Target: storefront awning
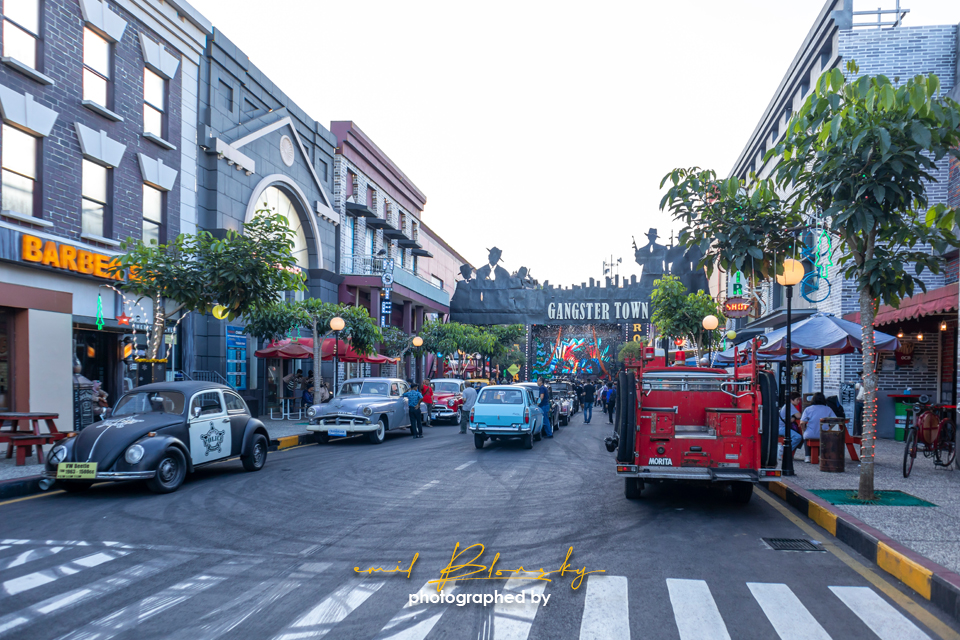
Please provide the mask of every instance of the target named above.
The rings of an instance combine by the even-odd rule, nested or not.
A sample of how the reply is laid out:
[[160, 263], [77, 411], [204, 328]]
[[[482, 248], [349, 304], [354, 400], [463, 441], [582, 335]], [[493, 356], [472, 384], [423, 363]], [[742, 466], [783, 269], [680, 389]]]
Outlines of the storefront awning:
[[[903, 299], [900, 303], [899, 308], [895, 308], [889, 305], [880, 306], [873, 326], [880, 326], [893, 323], [957, 310], [960, 306], [960, 301], [958, 301], [959, 283], [953, 283], [948, 285]], [[859, 323], [861, 314], [857, 312], [844, 315], [844, 319]]]

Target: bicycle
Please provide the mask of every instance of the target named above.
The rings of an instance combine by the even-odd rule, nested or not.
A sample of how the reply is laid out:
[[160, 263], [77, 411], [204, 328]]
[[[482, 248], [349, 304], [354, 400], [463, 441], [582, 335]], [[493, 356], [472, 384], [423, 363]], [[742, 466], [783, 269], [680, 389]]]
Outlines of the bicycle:
[[922, 395], [914, 406], [915, 423], [907, 428], [903, 460], [903, 478], [909, 477], [918, 452], [922, 452], [925, 458], [933, 457], [935, 467], [948, 467], [953, 463], [956, 456], [956, 426], [952, 418], [948, 416], [948, 412], [956, 407], [945, 405], [931, 405], [929, 396]]

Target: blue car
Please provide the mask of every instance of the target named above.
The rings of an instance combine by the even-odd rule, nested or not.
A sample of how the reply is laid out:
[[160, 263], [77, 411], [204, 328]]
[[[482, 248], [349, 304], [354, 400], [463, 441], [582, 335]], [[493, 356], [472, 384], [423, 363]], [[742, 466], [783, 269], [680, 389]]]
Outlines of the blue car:
[[518, 385], [496, 385], [484, 387], [481, 391], [471, 412], [469, 428], [474, 435], [476, 448], [481, 449], [488, 438], [494, 441], [510, 439], [520, 439], [525, 449], [531, 449], [535, 440], [540, 440], [543, 426], [543, 419], [532, 390]]

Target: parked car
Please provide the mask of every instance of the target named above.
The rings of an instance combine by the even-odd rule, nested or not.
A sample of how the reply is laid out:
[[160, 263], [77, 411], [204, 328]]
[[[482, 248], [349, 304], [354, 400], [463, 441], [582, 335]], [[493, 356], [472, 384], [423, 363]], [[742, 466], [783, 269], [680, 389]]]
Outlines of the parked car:
[[463, 404], [462, 393], [464, 389], [464, 381], [460, 379], [438, 378], [430, 381], [434, 389], [434, 397], [433, 406], [430, 417], [431, 422], [439, 420], [449, 420], [455, 425], [459, 425], [461, 421], [461, 408]]
[[476, 448], [481, 449], [488, 438], [494, 441], [512, 439], [520, 439], [526, 449], [532, 448], [534, 440], [540, 441], [543, 424], [542, 414], [537, 406], [536, 397], [530, 389], [519, 385], [490, 385], [480, 391], [475, 406], [471, 411], [469, 429], [474, 434]]
[[200, 466], [238, 455], [246, 471], [257, 471], [265, 465], [268, 448], [268, 433], [262, 422], [252, 417], [243, 399], [231, 388], [220, 384], [194, 381], [149, 384], [138, 387], [120, 397], [109, 420], [91, 424], [80, 432], [58, 443], [47, 456], [43, 475], [46, 480], [55, 480], [66, 491], [81, 491], [100, 481], [145, 480], [148, 488], [157, 493], [169, 493], [179, 488], [188, 473]]
[[[551, 391], [550, 406], [551, 404], [550, 415], [550, 423], [553, 428], [558, 430], [560, 426], [559, 418], [560, 416], [560, 402]], [[539, 385], [533, 382], [525, 382], [517, 384], [521, 386], [531, 390], [535, 399], [539, 400]], [[547, 385], [549, 390], [549, 385]]]
[[574, 385], [569, 382], [560, 381], [550, 383], [550, 387], [554, 398], [556, 398], [558, 405], [558, 424], [565, 425], [569, 424], [570, 419], [579, 409], [579, 403]]
[[387, 431], [411, 427], [407, 401], [401, 396], [410, 388], [402, 379], [373, 377], [349, 379], [343, 383], [336, 397], [325, 403], [313, 405], [307, 409], [307, 430], [316, 433], [317, 441], [324, 445], [332, 437], [340, 437], [365, 433], [370, 443], [377, 444], [383, 443]]

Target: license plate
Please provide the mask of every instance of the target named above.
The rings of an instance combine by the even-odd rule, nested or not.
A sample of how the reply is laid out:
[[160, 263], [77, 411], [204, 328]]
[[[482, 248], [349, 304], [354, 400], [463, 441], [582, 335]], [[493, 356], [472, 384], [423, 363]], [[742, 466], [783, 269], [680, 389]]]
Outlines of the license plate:
[[95, 479], [97, 471], [97, 463], [73, 463], [65, 462], [59, 464], [57, 468], [57, 473], [56, 477], [59, 479]]
[[329, 436], [346, 436], [347, 434], [346, 430], [336, 429], [328, 429], [328, 432], [327, 432]]

